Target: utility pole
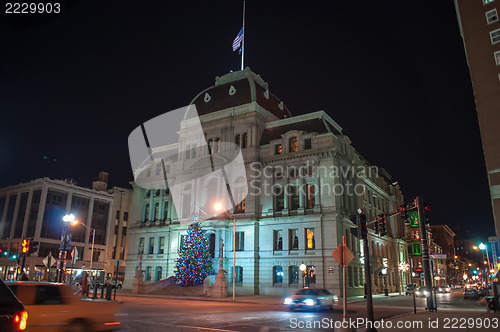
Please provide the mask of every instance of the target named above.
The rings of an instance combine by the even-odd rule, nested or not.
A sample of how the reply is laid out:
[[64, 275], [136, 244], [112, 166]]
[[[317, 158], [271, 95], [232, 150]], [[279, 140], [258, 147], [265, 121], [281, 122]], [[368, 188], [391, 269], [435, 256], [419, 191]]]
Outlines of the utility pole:
[[429, 290], [429, 296], [427, 296], [427, 311], [436, 311], [437, 309], [433, 297], [430, 261], [429, 260], [429, 241], [427, 237], [426, 224], [423, 207], [423, 200], [419, 195], [415, 200], [415, 204], [417, 208], [420, 231], [421, 242], [422, 252], [422, 264], [423, 266], [425, 283]]

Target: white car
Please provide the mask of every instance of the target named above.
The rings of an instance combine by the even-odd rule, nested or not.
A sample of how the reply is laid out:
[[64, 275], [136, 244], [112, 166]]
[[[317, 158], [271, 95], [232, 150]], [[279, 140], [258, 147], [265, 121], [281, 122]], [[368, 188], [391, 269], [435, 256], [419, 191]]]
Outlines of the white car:
[[305, 288], [301, 289], [289, 297], [285, 298], [284, 303], [290, 310], [301, 309], [323, 309], [321, 308], [333, 309], [335, 304], [338, 300], [337, 296], [326, 289]]
[[96, 300], [81, 300], [79, 296], [73, 294], [73, 290], [64, 284], [44, 282], [20, 282], [7, 282], [6, 284], [24, 305], [28, 314], [27, 331], [98, 331], [111, 330], [119, 328], [121, 323], [117, 320], [118, 302], [114, 301]]

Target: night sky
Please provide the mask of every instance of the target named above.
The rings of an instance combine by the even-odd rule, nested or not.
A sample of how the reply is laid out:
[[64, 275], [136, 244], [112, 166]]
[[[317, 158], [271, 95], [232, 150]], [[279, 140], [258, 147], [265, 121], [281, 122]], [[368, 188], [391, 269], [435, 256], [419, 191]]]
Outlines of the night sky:
[[[447, 224], [452, 228], [470, 229], [470, 236], [480, 236], [483, 241], [494, 234], [494, 229], [484, 159], [470, 79], [452, 0], [304, 1], [266, 1], [248, 0], [247, 5], [245, 63], [268, 83], [272, 92], [282, 99], [294, 116], [323, 109], [343, 128], [355, 147], [370, 163], [386, 169], [401, 186], [407, 201], [420, 194], [432, 207], [432, 224]], [[188, 104], [200, 91], [214, 84], [214, 78], [240, 67], [238, 54], [231, 49], [232, 42], [241, 27], [242, 1], [83, 1], [65, 0], [63, 16], [2, 15], [0, 22], [0, 113], [2, 117], [0, 135], [0, 188], [46, 176], [57, 179], [74, 178], [81, 186], [89, 186], [100, 170], [110, 172], [110, 185], [125, 186], [133, 179], [128, 154], [127, 137], [134, 128], [153, 117]]]

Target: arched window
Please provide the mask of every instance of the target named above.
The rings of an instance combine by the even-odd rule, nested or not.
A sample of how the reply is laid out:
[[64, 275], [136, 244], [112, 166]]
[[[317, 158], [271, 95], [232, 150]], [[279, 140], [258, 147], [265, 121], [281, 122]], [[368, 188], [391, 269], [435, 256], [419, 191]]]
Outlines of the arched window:
[[157, 266], [156, 268], [156, 272], [155, 281], [160, 281], [162, 277], [162, 268], [161, 266]]
[[240, 134], [236, 134], [238, 135], [235, 135], [235, 144], [239, 146], [240, 147], [241, 147], [241, 143]]
[[243, 133], [241, 136], [241, 148], [246, 148], [248, 145], [248, 138], [247, 133]]
[[298, 150], [298, 142], [297, 137], [291, 137], [289, 141], [289, 152], [297, 152]]

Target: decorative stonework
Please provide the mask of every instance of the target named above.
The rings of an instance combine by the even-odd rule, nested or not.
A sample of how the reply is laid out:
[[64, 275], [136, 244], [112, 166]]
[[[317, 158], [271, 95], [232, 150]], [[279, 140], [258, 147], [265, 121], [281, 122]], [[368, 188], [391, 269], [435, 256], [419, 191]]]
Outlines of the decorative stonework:
[[231, 95], [231, 96], [235, 94], [236, 92], [236, 90], [234, 86], [232, 85], [231, 84], [229, 91], [229, 95]]
[[211, 100], [211, 96], [207, 93], [205, 93], [204, 100], [205, 102], [209, 102]]
[[269, 96], [269, 90], [266, 90], [264, 93], [265, 98], [268, 99], [269, 99], [270, 94]]

